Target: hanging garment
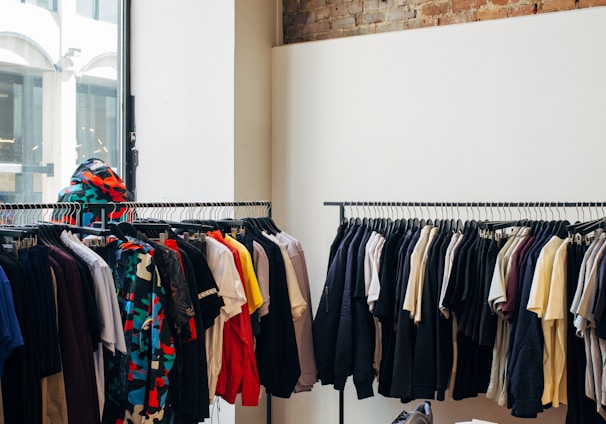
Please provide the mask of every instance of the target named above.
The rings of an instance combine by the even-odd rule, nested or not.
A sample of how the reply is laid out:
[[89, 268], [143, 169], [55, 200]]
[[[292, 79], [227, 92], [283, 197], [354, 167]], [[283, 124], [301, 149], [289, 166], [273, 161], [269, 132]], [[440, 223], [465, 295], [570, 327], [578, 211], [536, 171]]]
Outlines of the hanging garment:
[[282, 398], [289, 398], [293, 392], [301, 373], [301, 369], [299, 361], [291, 306], [288, 291], [286, 270], [282, 253], [279, 247], [256, 230], [252, 228], [247, 230], [247, 234], [251, 234], [256, 242], [262, 246], [269, 260], [269, 292], [271, 300], [271, 312], [260, 319], [261, 332], [256, 339], [256, 355], [260, 382], [265, 388], [267, 393]]
[[[26, 279], [22, 264], [16, 259], [14, 255], [4, 251], [0, 251], [0, 263], [10, 283], [15, 310], [24, 342], [22, 346], [15, 349], [6, 361], [2, 377], [4, 414], [5, 423], [10, 424], [15, 423], [42, 423], [42, 412], [41, 408], [42, 400], [39, 369], [38, 365], [40, 360], [38, 352], [35, 348], [37, 335], [35, 330], [33, 310], [29, 306], [27, 301], [32, 288], [30, 282]], [[5, 389], [10, 386], [10, 390]]]
[[23, 345], [23, 339], [17, 318], [10, 283], [2, 267], [0, 265], [0, 318], [1, 316], [0, 325], [0, 376], [2, 376], [4, 368], [4, 364], [7, 359], [15, 349]]
[[[554, 406], [559, 405], [559, 398], [554, 399], [554, 384], [555, 380], [554, 371], [554, 363], [556, 351], [556, 343], [555, 334], [550, 330], [555, 329], [549, 319], [544, 320], [547, 310], [550, 296], [553, 272], [556, 253], [563, 241], [558, 236], [553, 236], [540, 252], [535, 269], [530, 290], [529, 299], [527, 305], [527, 309], [532, 312], [536, 313], [541, 322], [544, 343], [543, 354], [543, 369], [544, 387], [541, 399], [542, 405], [548, 405], [554, 403]], [[561, 302], [559, 306], [564, 306]], [[556, 308], [553, 304], [551, 308]]]
[[219, 290], [219, 294], [223, 300], [224, 305], [221, 309], [221, 313], [215, 321], [212, 327], [208, 328], [206, 336], [206, 348], [209, 382], [209, 401], [211, 405], [216, 391], [216, 387], [223, 361], [224, 330], [225, 322], [242, 312], [241, 308], [247, 301], [241, 281], [233, 259], [233, 255], [226, 246], [212, 238], [208, 238], [206, 244], [206, 256], [209, 267]]
[[[348, 246], [344, 285], [342, 295], [340, 313], [338, 319], [338, 324], [336, 338], [336, 347], [333, 367], [335, 375], [334, 387], [338, 390], [343, 390], [345, 385], [346, 379], [353, 373], [353, 337], [354, 331], [353, 327], [352, 306], [353, 291], [356, 285], [358, 273], [358, 264], [361, 260], [360, 269], [363, 269], [364, 248], [367, 241], [371, 234], [368, 228], [361, 227], [361, 231], [358, 231]], [[335, 295], [340, 296], [336, 292]]]
[[258, 318], [260, 319], [269, 313], [270, 301], [269, 276], [269, 260], [262, 246], [257, 241], [253, 241], [251, 237], [246, 237], [253, 242], [253, 262], [263, 301], [262, 305], [258, 311]]
[[[304, 251], [300, 242], [292, 236], [284, 232], [280, 232], [276, 236], [279, 241], [285, 246], [294, 269], [303, 299], [307, 306], [301, 318], [295, 321], [294, 328], [301, 373], [294, 390], [295, 393], [311, 390], [317, 379], [317, 369], [314, 356], [312, 326], [313, 324], [310, 285]], [[267, 287], [267, 295], [269, 298], [269, 287]], [[260, 277], [258, 285], [262, 285]], [[265, 296], [262, 289], [262, 296]], [[255, 267], [258, 271], [259, 266]]]
[[380, 363], [378, 377], [379, 383], [378, 392], [386, 397], [389, 393], [391, 384], [391, 371], [393, 363], [393, 343], [394, 327], [393, 323], [396, 272], [399, 258], [398, 253], [400, 246], [406, 239], [399, 233], [394, 233], [387, 237], [384, 248], [382, 258], [382, 265], [380, 271], [380, 291], [373, 312], [374, 316], [378, 319], [381, 324], [381, 338], [383, 346], [381, 353]]
[[[90, 158], [81, 163], [74, 172], [70, 180], [70, 185], [62, 189], [58, 195], [58, 202], [97, 203], [110, 203], [133, 202], [133, 196], [127, 189], [121, 177], [106, 163], [100, 159]], [[85, 208], [82, 212], [82, 218], [81, 225], [88, 226], [96, 222], [117, 221], [126, 219], [126, 207], [118, 206], [107, 212], [106, 216], [102, 217], [98, 209]], [[71, 216], [64, 216], [61, 210], [56, 210], [53, 215], [53, 220], [76, 225]]]
[[319, 379], [323, 385], [334, 384], [335, 380], [335, 368], [334, 370], [336, 348], [335, 341], [337, 336], [343, 296], [349, 243], [357, 233], [358, 228], [353, 226], [347, 229], [342, 242], [337, 249], [330, 264], [322, 294], [313, 324], [314, 347]]
[[[238, 393], [242, 394], [242, 406], [257, 406], [260, 392], [260, 385], [254, 347], [251, 324], [249, 315], [250, 305], [256, 310], [262, 303], [257, 282], [256, 287], [256, 293], [252, 295], [252, 289], [255, 283], [246, 277], [239, 251], [228, 242], [218, 230], [208, 234], [227, 246], [234, 258], [238, 274], [246, 296], [248, 294], [245, 279], [250, 283], [248, 288], [251, 292], [251, 302], [242, 306], [242, 313], [232, 318], [225, 323], [224, 332], [223, 365], [218, 378], [216, 392], [230, 404], [234, 404]], [[250, 267], [246, 274], [250, 276], [255, 274], [252, 270], [252, 263], [249, 259], [245, 264]], [[244, 247], [243, 254], [249, 254]]]
[[[592, 423], [601, 424], [606, 422], [596, 411], [596, 404], [585, 395], [585, 383], [586, 361], [584, 340], [575, 335], [576, 331], [573, 321], [570, 317], [567, 321], [567, 374], [568, 410], [565, 423], [570, 424]], [[580, 275], [584, 273], [583, 259], [588, 251], [588, 246], [580, 243], [570, 243], [568, 247], [567, 264], [567, 307], [571, 311], [575, 304], [575, 295], [578, 285], [571, 282], [579, 282]]]
[[[172, 418], [174, 422], [199, 422], [210, 416], [207, 404], [209, 398], [207, 368], [205, 346], [205, 330], [201, 308], [202, 300], [198, 301], [198, 295], [207, 289], [198, 287], [199, 279], [204, 275], [204, 281], [214, 281], [211, 276], [196, 272], [193, 262], [196, 261], [195, 248], [191, 256], [178, 248], [178, 240], [168, 239], [162, 244], [149, 241], [155, 250], [155, 256], [161, 280], [166, 292], [171, 294], [167, 299], [167, 321], [171, 325], [176, 354], [175, 364], [169, 374], [170, 384], [167, 399], [169, 415], [177, 415], [178, 418]], [[215, 314], [219, 312], [217, 307]]]
[[93, 356], [93, 346], [92, 339], [83, 335], [90, 334], [91, 324], [87, 325], [86, 303], [83, 294], [86, 285], [82, 283], [82, 276], [73, 258], [58, 247], [50, 246], [50, 259], [52, 268], [57, 280], [57, 307], [59, 314], [60, 342], [65, 385], [68, 416], [69, 420], [85, 420], [89, 422], [98, 422], [100, 417], [99, 402]]
[[[109, 393], [113, 402], [124, 410], [123, 420], [130, 423], [141, 423], [148, 420], [161, 420], [164, 414], [169, 383], [168, 375], [174, 363], [175, 352], [169, 326], [164, 324], [166, 297], [158, 277], [158, 272], [151, 247], [133, 239], [125, 241], [114, 239], [108, 245], [115, 262], [111, 264], [121, 309], [125, 315], [124, 324], [124, 332], [129, 354], [125, 357], [117, 353], [108, 366], [108, 373], [111, 380]], [[124, 380], [124, 362], [128, 365], [127, 380]]]

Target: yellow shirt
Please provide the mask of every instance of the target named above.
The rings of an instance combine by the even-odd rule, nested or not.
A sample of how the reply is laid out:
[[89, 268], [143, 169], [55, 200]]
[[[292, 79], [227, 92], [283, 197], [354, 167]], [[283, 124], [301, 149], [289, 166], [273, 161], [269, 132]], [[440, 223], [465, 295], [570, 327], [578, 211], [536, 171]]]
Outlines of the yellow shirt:
[[[543, 360], [544, 390], [542, 396], [542, 404], [545, 405], [553, 402], [554, 388], [556, 379], [555, 375], [555, 356], [558, 345], [555, 323], [553, 319], [545, 319], [552, 285], [554, 290], [560, 290], [563, 286], [560, 280], [554, 281], [552, 277], [556, 253], [563, 242], [559, 237], [553, 236], [541, 251], [539, 256], [533, 277], [527, 309], [532, 312], [536, 313], [541, 320], [544, 339]], [[563, 311], [565, 304], [560, 306], [560, 315]], [[559, 399], [555, 399], [554, 406], [559, 405]], [[555, 305], [549, 305], [553, 308]]]
[[566, 363], [567, 341], [567, 320], [568, 316], [567, 305], [567, 248], [570, 240], [566, 239], [560, 246], [557, 251], [555, 256], [548, 302], [543, 321], [547, 325], [551, 324], [555, 332], [553, 359], [553, 392], [552, 405], [557, 408], [561, 402], [567, 405], [567, 382]]
[[263, 297], [262, 297], [258, 281], [254, 270], [252, 258], [249, 252], [245, 246], [227, 234], [225, 236], [225, 240], [229, 245], [233, 247], [238, 251], [240, 258], [244, 280], [244, 284], [247, 298], [249, 314], [252, 314], [263, 305]]

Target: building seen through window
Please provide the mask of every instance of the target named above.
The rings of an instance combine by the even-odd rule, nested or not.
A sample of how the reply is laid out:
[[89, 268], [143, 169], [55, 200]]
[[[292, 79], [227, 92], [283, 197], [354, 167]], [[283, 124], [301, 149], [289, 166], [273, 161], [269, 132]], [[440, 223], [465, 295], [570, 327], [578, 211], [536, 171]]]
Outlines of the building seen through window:
[[122, 173], [121, 114], [120, 36], [121, 30], [120, 13], [122, 6], [119, 0], [0, 0], [0, 202], [55, 202], [60, 189], [68, 184], [77, 164], [90, 157], [98, 157]]

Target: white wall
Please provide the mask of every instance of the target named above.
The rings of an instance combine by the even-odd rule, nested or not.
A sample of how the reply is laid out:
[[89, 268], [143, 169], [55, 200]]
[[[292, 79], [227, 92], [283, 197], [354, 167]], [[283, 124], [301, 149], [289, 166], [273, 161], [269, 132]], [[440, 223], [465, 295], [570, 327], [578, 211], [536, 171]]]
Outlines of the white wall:
[[178, 0], [168, 3], [158, 0], [133, 1], [132, 8], [132, 90], [136, 100], [136, 112], [137, 146], [140, 152], [140, 165], [137, 172], [137, 192], [139, 201], [228, 201], [234, 199], [234, 51], [235, 39], [234, 0], [213, 1], [207, 0]]
[[235, 21], [236, 36], [235, 57], [235, 147], [234, 155], [235, 193], [235, 200], [265, 200], [270, 198], [271, 192], [271, 48], [277, 44], [277, 19], [276, 0], [236, 0]]
[[[322, 206], [326, 200], [474, 201], [547, 201], [605, 200], [603, 161], [606, 154], [606, 78], [606, 7], [583, 10], [284, 46], [273, 49], [273, 120], [272, 197], [277, 223], [300, 239], [306, 249], [314, 307], [318, 304], [325, 275], [328, 250], [338, 222], [338, 209]], [[312, 393], [295, 395], [291, 400], [274, 400], [274, 422], [293, 424], [338, 422], [338, 394], [330, 387], [316, 386]], [[443, 424], [476, 417], [504, 424], [527, 421], [512, 418], [508, 411], [483, 398], [459, 402], [434, 402], [435, 424]], [[402, 408], [398, 401], [377, 397], [358, 402], [350, 379], [346, 390], [345, 407], [347, 424], [389, 423]], [[535, 423], [564, 423], [565, 408], [545, 412]]]
[[217, 201], [270, 199], [271, 188], [271, 49], [277, 41], [277, 0], [260, 0], [253, 2], [246, 0], [214, 1], [178, 0], [167, 7], [164, 1], [133, 2], [132, 18], [133, 46], [133, 93], [136, 99], [136, 114], [137, 146], [140, 152], [140, 166], [137, 172], [137, 193], [139, 201]]

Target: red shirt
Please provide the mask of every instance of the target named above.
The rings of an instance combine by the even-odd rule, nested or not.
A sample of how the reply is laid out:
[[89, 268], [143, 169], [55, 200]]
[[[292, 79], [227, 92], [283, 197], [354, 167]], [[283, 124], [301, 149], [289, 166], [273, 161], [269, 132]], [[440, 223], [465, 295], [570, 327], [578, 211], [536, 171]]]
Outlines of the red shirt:
[[[242, 306], [242, 312], [225, 322], [222, 361], [222, 367], [218, 379], [216, 390], [216, 394], [229, 403], [234, 404], [238, 393], [242, 393], [242, 406], [257, 406], [260, 393], [260, 384], [256, 360], [252, 330], [247, 303]], [[246, 292], [243, 282], [244, 278], [239, 254], [235, 248], [226, 243], [221, 232], [217, 230], [206, 234], [228, 247], [234, 256], [235, 264], [245, 291]]]

